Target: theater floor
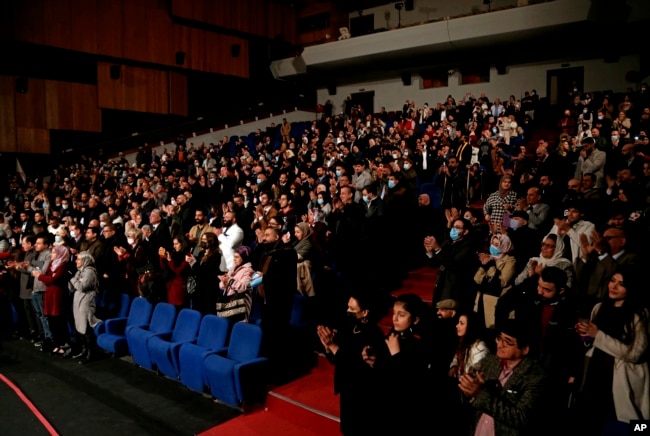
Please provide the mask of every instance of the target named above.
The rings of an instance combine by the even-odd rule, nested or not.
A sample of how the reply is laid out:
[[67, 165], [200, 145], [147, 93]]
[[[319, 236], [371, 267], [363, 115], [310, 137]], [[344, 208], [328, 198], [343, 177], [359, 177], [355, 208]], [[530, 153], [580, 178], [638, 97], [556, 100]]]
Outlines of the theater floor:
[[[39, 352], [29, 341], [3, 339], [4, 350], [0, 357], [0, 373], [6, 380], [0, 381], [0, 432], [3, 436], [48, 434], [101, 436], [106, 435], [194, 435], [237, 416], [240, 412], [224, 405], [217, 404], [197, 393], [189, 391], [179, 383], [134, 366], [127, 359], [104, 358], [85, 365], [80, 365], [72, 359], [63, 359]], [[10, 388], [12, 384], [16, 386], [51, 425], [54, 433], [46, 428], [15, 391]]]

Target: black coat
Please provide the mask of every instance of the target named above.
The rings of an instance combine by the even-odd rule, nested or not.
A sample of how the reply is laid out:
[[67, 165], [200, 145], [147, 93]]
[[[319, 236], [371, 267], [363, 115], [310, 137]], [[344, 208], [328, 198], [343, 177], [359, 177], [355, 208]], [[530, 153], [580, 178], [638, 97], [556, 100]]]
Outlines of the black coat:
[[467, 237], [455, 242], [449, 240], [442, 244], [441, 250], [437, 253], [434, 253], [429, 264], [439, 269], [434, 292], [433, 301], [436, 302], [446, 299], [452, 299], [460, 303], [461, 307], [470, 310], [472, 310], [476, 294], [476, 288], [473, 277], [473, 273], [468, 273], [468, 271], [474, 272], [478, 269], [479, 261], [471, 239]]

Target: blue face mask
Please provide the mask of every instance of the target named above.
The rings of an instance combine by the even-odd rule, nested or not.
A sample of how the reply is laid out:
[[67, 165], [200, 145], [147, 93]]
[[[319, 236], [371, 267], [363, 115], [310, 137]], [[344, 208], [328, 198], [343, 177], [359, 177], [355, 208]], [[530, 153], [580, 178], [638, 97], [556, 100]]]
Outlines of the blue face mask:
[[366, 203], [368, 203], [370, 200], [368, 196], [362, 196], [363, 201]]
[[335, 171], [336, 177], [341, 177], [342, 174], [340, 170], [337, 170]]
[[519, 221], [514, 219], [511, 219], [509, 222], [509, 227], [514, 230], [516, 230], [519, 226]]
[[454, 228], [453, 227], [450, 231], [450, 238], [454, 241], [458, 240], [460, 237], [460, 233], [458, 229]]
[[260, 185], [263, 182], [262, 179], [258, 178], [256, 180], [256, 184]]
[[492, 245], [489, 247], [489, 251], [492, 256], [499, 256], [501, 253], [501, 251], [497, 248]]
[[394, 188], [396, 184], [395, 183], [393, 180], [389, 180], [388, 182], [388, 186], [390, 189]]
[[324, 204], [324, 199], [320, 198], [318, 198], [317, 201], [318, 204], [320, 205]]

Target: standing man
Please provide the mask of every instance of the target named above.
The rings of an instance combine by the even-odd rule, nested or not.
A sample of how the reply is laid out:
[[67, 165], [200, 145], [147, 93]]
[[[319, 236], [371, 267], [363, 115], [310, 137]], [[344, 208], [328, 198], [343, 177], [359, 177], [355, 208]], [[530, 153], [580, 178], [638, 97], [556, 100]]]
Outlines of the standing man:
[[234, 250], [241, 246], [244, 236], [243, 230], [237, 225], [235, 212], [227, 211], [224, 214], [222, 232], [217, 236], [220, 244], [219, 247], [222, 253], [220, 270], [226, 271], [232, 267], [234, 262]]
[[[41, 346], [41, 351], [48, 352], [53, 349], [52, 335], [47, 318], [44, 313], [44, 305], [45, 284], [39, 280], [33, 280], [32, 304], [35, 314], [40, 323], [40, 330], [42, 333], [42, 340], [35, 343], [35, 346]], [[37, 255], [28, 263], [23, 263], [23, 267], [20, 271], [32, 275], [33, 270], [42, 272], [46, 271], [50, 261], [50, 243], [47, 235], [42, 234], [37, 236], [34, 245], [34, 249]]]

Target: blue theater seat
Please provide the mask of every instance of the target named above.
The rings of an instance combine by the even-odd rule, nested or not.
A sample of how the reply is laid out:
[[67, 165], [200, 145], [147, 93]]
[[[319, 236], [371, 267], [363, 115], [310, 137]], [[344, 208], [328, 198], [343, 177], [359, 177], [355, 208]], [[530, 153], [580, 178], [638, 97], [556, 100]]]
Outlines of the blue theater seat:
[[97, 342], [98, 346], [110, 353], [120, 356], [127, 354], [128, 350], [126, 332], [129, 328], [147, 326], [150, 320], [153, 308], [147, 299], [140, 297], [133, 300], [130, 306], [128, 317], [113, 318], [105, 321], [102, 326], [103, 333], [97, 335]]
[[178, 355], [181, 345], [195, 341], [198, 333], [202, 315], [200, 312], [190, 309], [183, 309], [179, 313], [172, 333], [157, 334], [151, 337], [147, 343], [147, 347], [149, 351], [149, 356], [153, 367], [158, 369], [162, 374], [174, 379], [178, 379], [179, 375], [179, 370]]
[[199, 331], [198, 337], [195, 343], [185, 343], [181, 345], [178, 353], [179, 375], [181, 384], [192, 390], [202, 393], [205, 387], [201, 369], [206, 356], [217, 351], [225, 349], [227, 339], [229, 331], [229, 324], [228, 319], [209, 314], [203, 317]]
[[233, 327], [228, 347], [226, 352], [210, 354], [205, 358], [203, 366], [203, 374], [205, 383], [214, 397], [219, 400], [235, 407], [240, 407], [243, 402], [253, 399], [264, 390], [264, 373], [267, 359], [260, 356], [262, 336], [262, 331], [259, 326], [238, 321]]
[[[122, 294], [121, 297], [119, 312], [117, 318], [126, 318], [128, 315], [130, 309], [130, 305], [131, 299], [129, 294]], [[96, 337], [106, 332], [105, 325], [105, 321], [100, 321], [94, 328], [94, 332]]]
[[157, 334], [171, 333], [176, 319], [176, 309], [174, 305], [162, 302], [155, 306], [151, 319], [151, 323], [147, 326], [136, 326], [127, 328], [126, 333], [128, 348], [135, 364], [146, 369], [152, 370], [152, 364], [147, 346], [147, 343], [150, 338]]

